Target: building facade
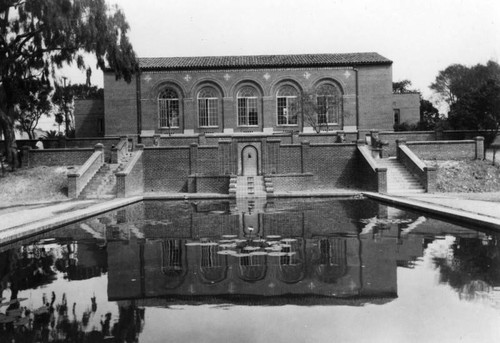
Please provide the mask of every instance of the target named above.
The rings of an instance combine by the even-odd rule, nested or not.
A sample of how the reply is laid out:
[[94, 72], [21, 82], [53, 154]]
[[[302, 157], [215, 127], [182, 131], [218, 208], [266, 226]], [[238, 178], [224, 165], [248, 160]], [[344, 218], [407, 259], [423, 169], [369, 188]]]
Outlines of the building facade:
[[[141, 136], [216, 133], [226, 134], [243, 133], [317, 132], [322, 131], [392, 130], [394, 123], [394, 96], [392, 92], [392, 61], [376, 53], [249, 56], [146, 58], [139, 58], [140, 71], [131, 83], [116, 79], [112, 71], [104, 74], [104, 91], [105, 136], [137, 135]], [[313, 113], [299, 109], [306, 99], [312, 99]]]

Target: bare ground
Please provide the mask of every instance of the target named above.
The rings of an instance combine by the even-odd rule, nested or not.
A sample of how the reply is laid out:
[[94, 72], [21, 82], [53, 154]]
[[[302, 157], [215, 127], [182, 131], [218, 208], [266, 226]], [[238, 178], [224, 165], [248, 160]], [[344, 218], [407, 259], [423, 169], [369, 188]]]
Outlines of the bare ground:
[[426, 161], [427, 165], [437, 166], [437, 191], [451, 193], [483, 193], [500, 192], [500, 167], [497, 165], [492, 165], [492, 162], [487, 160], [453, 161]]
[[13, 172], [8, 171], [2, 175], [0, 171], [0, 208], [10, 207], [22, 204], [33, 204], [47, 202], [54, 202], [68, 200], [67, 195], [67, 175], [69, 171], [74, 170], [74, 166], [66, 167], [55, 167], [39, 166], [41, 167], [17, 169]]

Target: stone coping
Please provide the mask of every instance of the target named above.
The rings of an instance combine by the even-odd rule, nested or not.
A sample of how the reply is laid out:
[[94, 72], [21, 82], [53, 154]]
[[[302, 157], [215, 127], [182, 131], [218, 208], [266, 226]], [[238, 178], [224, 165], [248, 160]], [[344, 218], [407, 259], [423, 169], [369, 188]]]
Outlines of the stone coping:
[[396, 196], [384, 194], [368, 192], [363, 192], [363, 195], [369, 198], [396, 206], [421, 211], [456, 223], [482, 227], [491, 230], [500, 231], [500, 217], [494, 217], [486, 214], [464, 209], [459, 207], [458, 203], [465, 200], [454, 199], [455, 203], [453, 207], [415, 199], [411, 199], [413, 195], [409, 194], [404, 196]]

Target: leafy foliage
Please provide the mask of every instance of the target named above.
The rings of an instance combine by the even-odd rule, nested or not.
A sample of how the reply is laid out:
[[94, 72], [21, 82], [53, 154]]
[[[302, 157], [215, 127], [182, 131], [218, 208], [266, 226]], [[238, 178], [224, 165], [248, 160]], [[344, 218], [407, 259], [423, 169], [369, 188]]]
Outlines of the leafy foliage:
[[491, 134], [487, 137], [487, 145], [495, 137], [500, 127], [500, 64], [490, 61], [485, 65], [478, 64], [477, 66], [468, 67], [461, 65], [453, 65], [440, 72], [435, 81], [430, 87], [435, 90], [440, 98], [448, 104], [450, 108], [447, 123], [452, 129], [461, 130], [491, 130]]
[[97, 67], [101, 69], [110, 68], [115, 72], [116, 76], [130, 82], [136, 67], [135, 55], [127, 35], [129, 26], [122, 12], [116, 7], [109, 8], [104, 0], [1, 0], [0, 6], [0, 127], [5, 135], [7, 150], [15, 141], [13, 132], [15, 115], [14, 107], [21, 101], [25, 89], [32, 89], [34, 84], [47, 86], [56, 69], [60, 68], [65, 64], [75, 63], [81, 70], [86, 68], [84, 57], [85, 53], [93, 53], [97, 59]]
[[42, 115], [46, 115], [48, 116], [52, 106], [50, 99], [50, 87], [45, 87], [41, 89], [36, 89], [26, 90], [26, 94], [21, 98], [18, 106], [16, 109], [17, 115], [18, 129], [27, 133], [30, 140], [35, 138], [34, 132]]
[[393, 94], [397, 94], [420, 93], [416, 90], [412, 89], [410, 89], [412, 82], [407, 79], [392, 83], [393, 87]]

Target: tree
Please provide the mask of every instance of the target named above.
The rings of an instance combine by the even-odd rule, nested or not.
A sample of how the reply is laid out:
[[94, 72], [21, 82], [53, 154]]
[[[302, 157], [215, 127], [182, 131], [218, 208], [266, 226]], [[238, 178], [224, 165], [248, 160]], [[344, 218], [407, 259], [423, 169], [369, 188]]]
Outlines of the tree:
[[485, 65], [477, 64], [476, 66], [470, 67], [458, 64], [454, 64], [439, 72], [434, 82], [429, 86], [438, 96], [440, 100], [448, 105], [450, 109], [459, 99], [482, 86], [488, 79], [500, 79], [500, 70], [499, 66], [496, 62], [490, 61]]
[[19, 104], [23, 89], [30, 89], [33, 82], [48, 85], [56, 70], [67, 64], [76, 63], [77, 68], [86, 69], [84, 57], [85, 53], [95, 54], [97, 61], [97, 67], [101, 69], [108, 68], [114, 71], [117, 78], [123, 78], [129, 83], [136, 69], [135, 55], [127, 35], [129, 27], [121, 10], [116, 6], [109, 8], [104, 0], [0, 0], [0, 128], [4, 136], [7, 153], [11, 158], [11, 147], [15, 146], [14, 124], [15, 116], [15, 106]]
[[337, 123], [341, 120], [340, 116], [342, 105], [341, 101], [342, 101], [341, 95], [335, 87], [329, 84], [324, 84], [315, 89], [302, 90], [297, 99], [291, 105], [288, 115], [303, 118], [303, 121], [309, 125], [318, 133], [324, 128], [327, 132], [331, 123]]
[[429, 101], [420, 97], [420, 120], [417, 126], [417, 130], [434, 130], [438, 124], [442, 119], [438, 109]]
[[42, 115], [49, 115], [52, 105], [49, 94], [51, 89], [49, 88], [43, 88], [39, 90], [30, 90], [26, 92], [27, 94], [21, 98], [18, 107], [16, 108], [18, 125], [17, 126], [20, 130], [26, 132], [31, 140], [35, 139], [34, 132]]
[[410, 80], [406, 79], [401, 81], [395, 82], [392, 83], [393, 87], [393, 93], [396, 94], [419, 93], [418, 92], [417, 90], [410, 89], [412, 83]]
[[438, 94], [449, 106], [449, 110], [447, 122], [452, 129], [463, 130], [490, 130], [491, 132], [487, 136], [487, 143], [491, 142], [498, 132], [500, 128], [500, 64], [490, 61], [485, 65], [479, 64], [471, 67], [467, 67], [462, 65], [453, 65], [440, 72], [435, 82], [431, 86]]
[[72, 86], [62, 86], [56, 83], [54, 93], [52, 97], [52, 101], [56, 107], [55, 114], [55, 119], [59, 126], [63, 123], [65, 123], [65, 133], [67, 137], [69, 132], [72, 127], [74, 106], [74, 94]]

